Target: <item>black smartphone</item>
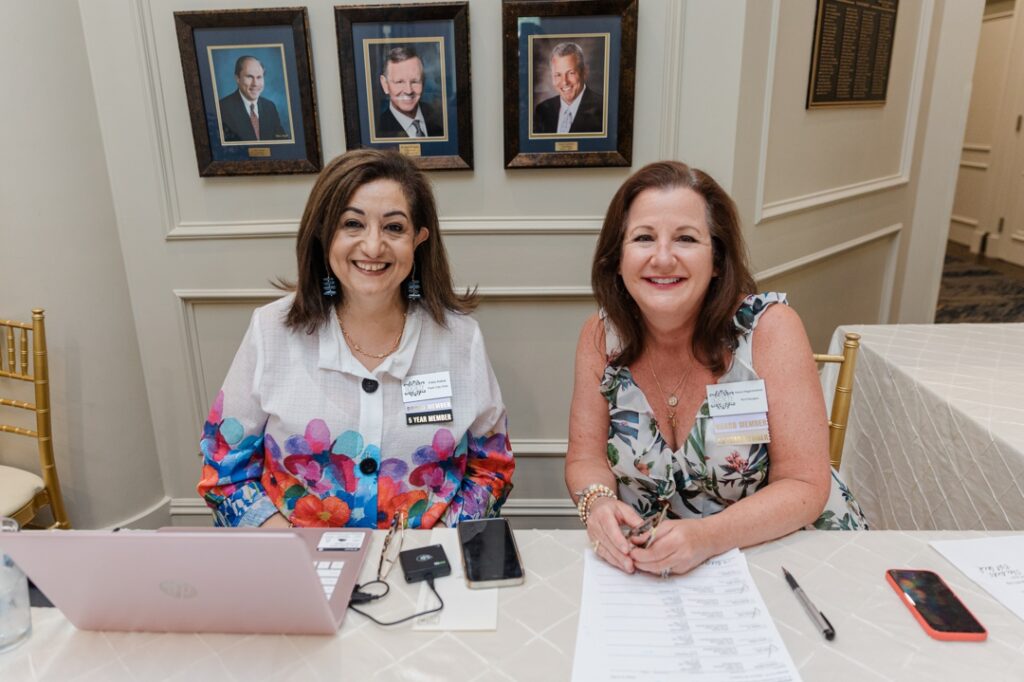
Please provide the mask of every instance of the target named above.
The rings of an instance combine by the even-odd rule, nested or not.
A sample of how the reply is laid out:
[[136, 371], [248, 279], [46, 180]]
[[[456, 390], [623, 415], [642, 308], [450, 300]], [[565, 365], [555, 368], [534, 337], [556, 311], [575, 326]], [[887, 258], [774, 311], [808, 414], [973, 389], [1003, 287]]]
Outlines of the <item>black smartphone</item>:
[[507, 521], [501, 518], [487, 519], [463, 521], [459, 523], [457, 529], [461, 547], [466, 582], [469, 588], [488, 588], [523, 584], [525, 579], [519, 554], [512, 531]]
[[987, 631], [938, 575], [931, 571], [923, 570], [894, 569], [886, 571], [886, 577], [889, 584], [894, 589], [922, 627], [931, 637], [942, 640], [965, 641], [981, 641], [987, 639]]

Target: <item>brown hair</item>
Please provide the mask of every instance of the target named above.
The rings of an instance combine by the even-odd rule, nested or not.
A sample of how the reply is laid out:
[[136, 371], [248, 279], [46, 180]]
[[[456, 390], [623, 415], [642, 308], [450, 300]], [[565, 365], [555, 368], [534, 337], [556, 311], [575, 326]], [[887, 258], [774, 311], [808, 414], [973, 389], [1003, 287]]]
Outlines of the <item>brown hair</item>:
[[[446, 251], [441, 236], [435, 201], [428, 181], [409, 159], [395, 152], [369, 149], [360, 149], [347, 152], [331, 161], [320, 173], [307, 201], [298, 232], [296, 245], [298, 280], [294, 286], [282, 281], [278, 286], [295, 291], [295, 297], [286, 317], [286, 325], [293, 330], [303, 328], [309, 334], [329, 320], [331, 307], [343, 303], [345, 293], [339, 288], [337, 297], [329, 298], [322, 294], [322, 279], [328, 275], [328, 252], [344, 211], [354, 193], [365, 184], [382, 179], [392, 180], [401, 187], [409, 204], [414, 229], [428, 228], [430, 237], [414, 250], [415, 271], [422, 283], [422, 298], [419, 302], [439, 325], [445, 326], [445, 312], [469, 313], [477, 306], [476, 290], [460, 295], [455, 293]], [[408, 285], [408, 277], [402, 285], [403, 293]]]
[[755, 292], [755, 283], [750, 272], [735, 203], [714, 179], [704, 172], [677, 161], [663, 161], [647, 165], [628, 178], [615, 194], [608, 208], [596, 248], [592, 270], [592, 287], [597, 301], [615, 327], [620, 341], [620, 353], [613, 359], [617, 365], [627, 365], [635, 361], [645, 349], [645, 330], [641, 310], [627, 290], [618, 272], [629, 209], [639, 194], [648, 189], [666, 190], [680, 187], [691, 189], [704, 199], [711, 240], [715, 274], [705, 294], [693, 335], [692, 348], [695, 358], [716, 374], [724, 370], [726, 352], [734, 350], [737, 344], [733, 318], [742, 297]]
[[265, 73], [265, 68], [261, 61], [254, 56], [248, 55], [243, 55], [236, 60], [234, 71], [234, 76], [237, 77], [241, 72], [246, 62], [251, 60], [256, 62]]

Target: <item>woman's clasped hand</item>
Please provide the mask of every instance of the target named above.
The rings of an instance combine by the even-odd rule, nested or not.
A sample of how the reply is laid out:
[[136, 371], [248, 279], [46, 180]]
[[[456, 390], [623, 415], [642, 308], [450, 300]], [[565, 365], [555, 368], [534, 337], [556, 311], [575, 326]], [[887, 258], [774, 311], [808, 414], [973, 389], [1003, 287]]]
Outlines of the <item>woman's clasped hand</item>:
[[642, 571], [664, 577], [668, 575], [685, 573], [717, 553], [712, 549], [716, 546], [712, 539], [704, 536], [705, 528], [691, 520], [665, 520], [636, 535], [629, 531], [644, 527], [644, 520], [631, 506], [612, 498], [606, 498], [592, 504], [587, 527], [588, 535], [599, 557], [626, 572]]

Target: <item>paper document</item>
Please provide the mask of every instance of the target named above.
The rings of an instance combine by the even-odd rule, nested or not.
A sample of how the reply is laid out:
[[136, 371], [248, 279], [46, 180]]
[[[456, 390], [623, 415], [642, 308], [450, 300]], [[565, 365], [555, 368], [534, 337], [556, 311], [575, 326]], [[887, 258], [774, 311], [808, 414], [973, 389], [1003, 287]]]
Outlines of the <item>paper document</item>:
[[[461, 549], [456, 530], [445, 528], [432, 530], [430, 544], [439, 544], [443, 546], [452, 570], [451, 575], [435, 581], [435, 587], [446, 605], [440, 612], [418, 617], [414, 622], [413, 631], [476, 631], [497, 629], [498, 588], [484, 589], [471, 589], [466, 585], [461, 556]], [[417, 612], [437, 606], [437, 599], [424, 581], [421, 586], [418, 597]]]
[[983, 588], [993, 597], [1024, 620], [1024, 535], [958, 540], [933, 541], [929, 544], [968, 577]]
[[572, 682], [681, 680], [755, 682], [782, 682], [801, 679], [749, 572], [745, 556], [736, 549], [711, 559], [684, 576], [675, 576], [664, 580], [645, 574], [625, 574], [604, 562], [588, 549], [585, 554], [584, 576]]

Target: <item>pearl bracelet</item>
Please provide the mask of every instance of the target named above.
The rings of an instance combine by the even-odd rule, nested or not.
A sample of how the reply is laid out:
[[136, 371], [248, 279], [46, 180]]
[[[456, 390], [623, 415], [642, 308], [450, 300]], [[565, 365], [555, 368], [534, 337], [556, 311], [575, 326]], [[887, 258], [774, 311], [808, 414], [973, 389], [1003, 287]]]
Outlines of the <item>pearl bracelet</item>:
[[612, 489], [605, 485], [601, 484], [591, 484], [590, 486], [576, 493], [577, 497], [577, 511], [580, 519], [585, 527], [588, 523], [590, 508], [597, 499], [603, 497], [608, 497], [617, 500], [617, 495]]

